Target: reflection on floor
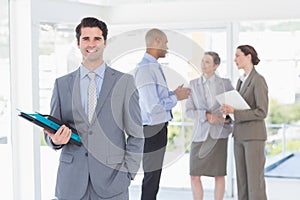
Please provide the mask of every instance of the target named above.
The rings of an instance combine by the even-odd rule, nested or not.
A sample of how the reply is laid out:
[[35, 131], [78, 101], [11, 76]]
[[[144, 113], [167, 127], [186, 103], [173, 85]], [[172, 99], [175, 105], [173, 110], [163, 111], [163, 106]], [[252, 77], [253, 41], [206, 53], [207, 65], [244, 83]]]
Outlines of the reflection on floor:
[[269, 164], [266, 168], [265, 172], [265, 176], [268, 177], [281, 178], [300, 179], [300, 152], [289, 152], [287, 153], [278, 155], [274, 162]]

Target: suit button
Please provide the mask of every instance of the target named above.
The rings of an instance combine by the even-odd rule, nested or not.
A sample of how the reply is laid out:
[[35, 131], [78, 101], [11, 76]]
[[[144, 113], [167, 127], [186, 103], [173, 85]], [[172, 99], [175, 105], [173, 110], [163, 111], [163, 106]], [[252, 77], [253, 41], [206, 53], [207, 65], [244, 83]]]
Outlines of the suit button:
[[92, 135], [94, 133], [91, 131], [89, 131], [89, 135]]
[[85, 153], [85, 156], [88, 157], [88, 153]]

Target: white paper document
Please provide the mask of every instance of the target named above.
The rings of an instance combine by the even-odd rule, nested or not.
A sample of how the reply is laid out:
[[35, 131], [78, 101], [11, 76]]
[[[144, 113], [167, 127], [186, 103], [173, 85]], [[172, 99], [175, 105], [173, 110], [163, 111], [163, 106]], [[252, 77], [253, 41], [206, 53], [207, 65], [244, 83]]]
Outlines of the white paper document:
[[[239, 94], [237, 90], [232, 90], [223, 93], [216, 96], [216, 99], [220, 105], [225, 104], [231, 106], [235, 109], [239, 109], [242, 110], [246, 109], [250, 109], [250, 107], [240, 94]], [[230, 116], [233, 120], [234, 118], [234, 117], [231, 113]]]

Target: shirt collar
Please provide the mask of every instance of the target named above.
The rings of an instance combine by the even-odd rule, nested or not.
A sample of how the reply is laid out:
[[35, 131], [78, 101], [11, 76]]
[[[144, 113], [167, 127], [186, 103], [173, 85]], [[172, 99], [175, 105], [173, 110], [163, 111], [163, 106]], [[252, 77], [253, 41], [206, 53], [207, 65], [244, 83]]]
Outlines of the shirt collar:
[[242, 74], [244, 75], [241, 75], [239, 79], [240, 79], [241, 82], [243, 82], [247, 79], [249, 75], [246, 76], [246, 74]]
[[157, 59], [151, 55], [149, 53], [145, 52], [144, 57], [145, 58], [153, 63], [158, 63]]
[[[94, 70], [92, 71], [95, 72], [97, 76], [98, 76], [102, 79], [103, 79], [105, 70], [106, 69], [106, 64], [104, 62]], [[90, 70], [86, 68], [82, 63], [80, 66], [80, 79], [86, 78], [84, 77], [87, 76], [89, 72], [91, 72]]]
[[[248, 78], [252, 71], [247, 75], [245, 74], [241, 75], [239, 79], [243, 82]], [[252, 68], [252, 70], [253, 70], [253, 69]]]
[[205, 84], [209, 82], [212, 83], [210, 82], [215, 82], [216, 76], [215, 74], [213, 75], [208, 79], [205, 78], [205, 76], [202, 76], [202, 83]]

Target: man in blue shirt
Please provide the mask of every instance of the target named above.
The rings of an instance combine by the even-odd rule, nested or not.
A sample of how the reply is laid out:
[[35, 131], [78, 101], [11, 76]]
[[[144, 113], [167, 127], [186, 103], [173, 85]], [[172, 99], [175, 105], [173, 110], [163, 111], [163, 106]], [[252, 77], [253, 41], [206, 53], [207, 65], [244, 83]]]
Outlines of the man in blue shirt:
[[144, 177], [142, 185], [142, 200], [155, 200], [158, 191], [163, 161], [167, 143], [167, 129], [168, 121], [172, 120], [172, 115], [171, 110], [177, 103], [177, 101], [187, 99], [192, 90], [181, 85], [175, 91], [169, 91], [166, 81], [166, 79], [161, 66], [157, 60], [166, 56], [168, 47], [167, 46], [168, 39], [165, 33], [158, 29], [152, 29], [147, 32], [145, 37], [147, 49], [142, 60], [138, 65], [136, 70], [135, 77], [137, 87], [140, 97], [139, 101], [141, 109], [145, 141], [144, 148], [143, 163]]

